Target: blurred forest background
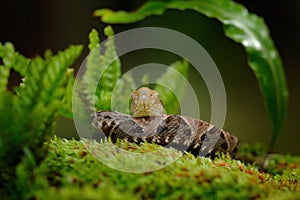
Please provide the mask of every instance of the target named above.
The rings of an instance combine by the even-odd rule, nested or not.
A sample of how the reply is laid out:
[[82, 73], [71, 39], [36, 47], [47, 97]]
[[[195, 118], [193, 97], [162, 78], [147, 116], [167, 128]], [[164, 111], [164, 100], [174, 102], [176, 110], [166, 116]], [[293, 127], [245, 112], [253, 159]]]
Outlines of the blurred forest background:
[[[224, 129], [238, 136], [242, 142], [252, 143], [259, 142], [268, 145], [271, 137], [271, 124], [260, 93], [255, 77], [247, 64], [247, 57], [242, 47], [224, 36], [221, 23], [216, 20], [207, 18], [193, 11], [181, 11], [169, 10], [165, 15], [148, 17], [143, 22], [127, 25], [112, 25], [116, 33], [136, 27], [153, 26], [169, 28], [176, 30], [188, 35], [199, 42], [209, 53], [217, 65], [223, 78], [227, 94], [227, 116]], [[47, 49], [55, 51], [61, 50], [72, 44], [85, 44], [85, 52], [74, 67], [78, 68], [87, 54], [88, 34], [92, 28], [96, 28], [102, 35], [103, 29], [106, 25], [92, 15], [93, 10], [100, 8], [110, 8], [116, 10], [132, 10], [141, 5], [144, 1], [129, 1], [117, 0], [109, 1], [91, 0], [87, 1], [77, 0], [55, 0], [49, 1], [29, 0], [25, 1], [19, 0], [1, 0], [0, 25], [0, 42], [11, 41], [19, 52], [31, 58], [42, 53]], [[245, 6], [249, 11], [263, 17], [269, 28], [276, 46], [283, 60], [289, 88], [289, 108], [285, 126], [276, 144], [276, 150], [281, 152], [300, 153], [300, 132], [298, 126], [300, 122], [300, 70], [299, 66], [300, 48], [300, 1], [296, 0], [283, 1], [251, 0], [253, 1], [235, 0]], [[179, 58], [173, 55], [155, 50], [144, 50], [130, 53], [121, 57], [124, 72], [133, 67], [144, 63], [155, 62], [165, 64], [170, 64]], [[209, 122], [210, 116], [209, 96], [205, 88], [201, 83], [196, 90], [200, 102], [201, 118]], [[70, 120], [60, 119], [56, 130], [57, 134], [68, 138], [77, 136]], [[13, 72], [9, 83], [11, 88], [20, 82], [19, 76]], [[202, 77], [192, 76], [191, 81], [194, 87]]]

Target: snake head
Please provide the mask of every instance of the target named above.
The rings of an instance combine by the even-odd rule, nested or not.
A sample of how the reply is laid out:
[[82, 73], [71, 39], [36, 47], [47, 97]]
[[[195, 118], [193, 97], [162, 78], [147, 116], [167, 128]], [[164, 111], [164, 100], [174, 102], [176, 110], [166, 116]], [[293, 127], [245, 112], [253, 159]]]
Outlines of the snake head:
[[154, 117], [163, 116], [165, 113], [164, 107], [162, 102], [157, 91], [149, 89], [150, 88], [145, 87], [141, 87], [133, 92], [131, 96], [131, 102], [130, 109], [132, 116], [137, 118], [142, 117]]

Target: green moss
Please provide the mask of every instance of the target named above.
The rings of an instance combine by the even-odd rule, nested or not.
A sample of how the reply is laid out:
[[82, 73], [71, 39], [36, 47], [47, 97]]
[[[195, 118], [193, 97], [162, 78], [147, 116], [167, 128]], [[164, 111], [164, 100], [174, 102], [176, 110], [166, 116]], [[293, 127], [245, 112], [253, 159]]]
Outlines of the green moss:
[[[170, 165], [157, 171], [137, 174], [117, 171], [106, 166], [96, 159], [85, 147], [82, 141], [61, 139], [56, 137], [48, 143], [49, 151], [47, 156], [40, 166], [35, 169], [33, 173], [36, 178], [33, 184], [31, 195], [41, 199], [198, 199], [202, 198], [209, 199], [300, 199], [300, 189], [299, 185], [300, 175], [300, 158], [293, 156], [272, 157], [269, 161], [270, 165], [266, 172], [262, 172], [253, 164], [245, 164], [238, 160], [235, 160], [226, 155], [221, 155], [213, 160], [206, 158], [195, 157], [190, 154], [186, 154]], [[159, 146], [150, 144], [138, 145], [119, 142], [119, 146], [132, 151], [144, 152], [147, 150], [155, 151]], [[169, 149], [175, 157], [178, 153], [175, 149]], [[18, 180], [24, 180], [24, 174], [19, 174]], [[286, 160], [285, 161], [286, 170], [282, 168], [282, 160]], [[129, 162], [132, 162], [143, 164], [143, 161], [133, 160]], [[246, 151], [243, 146], [241, 152]]]

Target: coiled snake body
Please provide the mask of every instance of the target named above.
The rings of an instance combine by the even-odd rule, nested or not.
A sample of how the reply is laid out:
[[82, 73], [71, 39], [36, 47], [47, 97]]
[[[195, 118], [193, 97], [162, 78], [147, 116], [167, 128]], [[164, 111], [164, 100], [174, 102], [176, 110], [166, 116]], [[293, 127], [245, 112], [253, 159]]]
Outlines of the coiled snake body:
[[93, 118], [93, 127], [102, 130], [106, 136], [111, 138], [112, 142], [116, 142], [119, 139], [138, 144], [142, 142], [155, 143], [167, 147], [172, 147], [182, 151], [191, 152], [194, 156], [214, 157], [217, 152], [227, 152], [232, 155], [237, 151], [238, 143], [238, 138], [222, 130], [207, 122], [197, 119], [185, 116], [165, 114], [163, 105], [160, 99], [157, 91], [144, 87], [142, 87], [133, 92], [131, 99], [132, 99], [130, 108], [132, 115], [128, 115], [117, 112], [107, 111], [100, 111], [96, 112]]

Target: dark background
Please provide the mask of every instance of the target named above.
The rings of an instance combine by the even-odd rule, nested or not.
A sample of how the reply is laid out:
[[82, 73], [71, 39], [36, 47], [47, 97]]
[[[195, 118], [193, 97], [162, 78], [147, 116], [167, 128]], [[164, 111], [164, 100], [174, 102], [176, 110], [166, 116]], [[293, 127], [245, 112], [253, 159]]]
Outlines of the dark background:
[[[127, 29], [144, 26], [154, 26], [170, 28], [186, 34], [199, 42], [209, 53], [219, 68], [225, 84], [227, 95], [227, 115], [225, 129], [238, 136], [242, 142], [254, 143], [260, 142], [268, 145], [271, 135], [271, 126], [255, 77], [247, 64], [246, 55], [242, 47], [224, 36], [221, 23], [216, 20], [207, 18], [200, 14], [193, 11], [181, 11], [169, 10], [165, 15], [148, 17], [143, 22], [127, 25], [112, 25], [116, 33]], [[93, 10], [105, 7], [113, 9], [120, 9], [131, 10], [140, 5], [143, 1], [100, 1], [96, 0], [84, 1], [78, 0], [48, 1], [30, 0], [26, 1], [16, 0], [1, 0], [0, 25], [0, 42], [11, 41], [19, 52], [31, 58], [42, 53], [47, 49], [55, 51], [61, 50], [72, 44], [85, 44], [85, 52], [74, 67], [79, 67], [87, 52], [88, 32], [95, 27], [101, 33], [106, 25], [92, 15]], [[300, 137], [298, 125], [300, 125], [300, 109], [299, 105], [300, 99], [299, 85], [300, 81], [300, 70], [298, 66], [298, 61], [300, 54], [300, 1], [296, 0], [285, 1], [281, 0], [277, 1], [255, 0], [250, 1], [241, 0], [237, 1], [246, 6], [249, 11], [263, 17], [268, 26], [283, 61], [289, 88], [289, 106], [287, 119], [283, 130], [276, 145], [276, 150], [282, 152], [300, 153], [299, 143]], [[174, 61], [172, 56], [164, 55], [150, 51], [130, 53], [121, 58], [124, 71], [139, 64], [156, 61], [161, 63], [168, 64]], [[200, 100], [201, 118], [209, 120], [210, 112], [208, 93], [199, 89], [198, 96]], [[56, 132], [61, 135], [71, 137], [74, 131], [68, 120], [60, 119]], [[11, 79], [10, 88], [19, 82], [17, 74], [13, 73]], [[197, 79], [197, 77], [190, 78]]]

